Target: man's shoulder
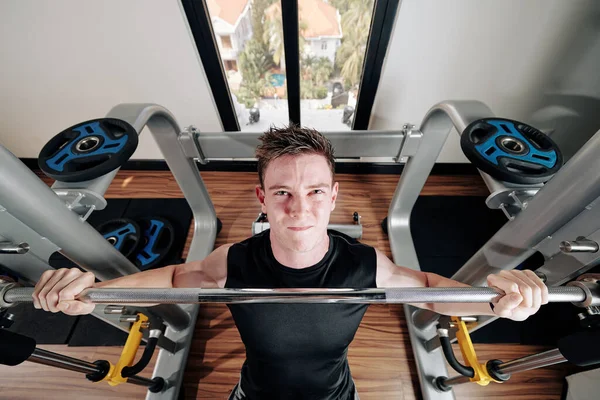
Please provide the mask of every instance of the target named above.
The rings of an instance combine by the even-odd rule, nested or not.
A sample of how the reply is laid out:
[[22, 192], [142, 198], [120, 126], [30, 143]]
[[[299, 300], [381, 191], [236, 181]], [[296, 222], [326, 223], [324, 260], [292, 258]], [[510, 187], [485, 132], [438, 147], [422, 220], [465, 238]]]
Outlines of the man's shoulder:
[[251, 236], [241, 241], [230, 243], [227, 248], [228, 254], [239, 254], [256, 249], [260, 248], [266, 242], [264, 241], [269, 239], [268, 234], [269, 234], [268, 230], [267, 230]]
[[251, 246], [257, 243], [262, 242], [267, 239], [268, 239], [269, 231], [270, 230], [266, 230], [259, 233], [253, 235], [241, 241], [230, 244], [233, 246], [237, 246], [246, 247]]
[[328, 233], [333, 243], [332, 247], [336, 249], [335, 253], [339, 256], [344, 254], [354, 260], [376, 260], [376, 252], [375, 248], [367, 244], [365, 244], [356, 239], [338, 231], [328, 230]]
[[350, 248], [355, 248], [372, 249], [373, 247], [369, 245], [365, 244], [361, 242], [357, 239], [338, 231], [332, 230], [328, 230], [328, 233], [331, 239], [338, 245]]

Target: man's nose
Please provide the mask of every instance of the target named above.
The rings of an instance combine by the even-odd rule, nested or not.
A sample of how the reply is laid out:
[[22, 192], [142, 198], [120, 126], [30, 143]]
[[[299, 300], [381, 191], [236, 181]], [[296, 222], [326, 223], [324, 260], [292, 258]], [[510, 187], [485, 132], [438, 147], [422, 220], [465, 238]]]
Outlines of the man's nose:
[[294, 196], [290, 199], [289, 208], [289, 213], [292, 217], [296, 217], [301, 216], [308, 211], [308, 200], [301, 196]]

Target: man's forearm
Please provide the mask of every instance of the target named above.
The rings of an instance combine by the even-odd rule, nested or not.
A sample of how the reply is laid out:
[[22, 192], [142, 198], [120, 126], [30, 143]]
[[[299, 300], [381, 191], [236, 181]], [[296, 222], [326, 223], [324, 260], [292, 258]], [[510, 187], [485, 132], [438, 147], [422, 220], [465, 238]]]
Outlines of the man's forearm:
[[[172, 288], [175, 265], [149, 270], [121, 277], [106, 281], [94, 283], [94, 288]], [[147, 303], [145, 304], [135, 304], [135, 306], [142, 307], [150, 307], [158, 304], [153, 304]]]
[[[491, 317], [495, 315], [490, 307], [489, 303], [432, 303], [432, 310], [440, 314], [451, 316], [490, 315]], [[431, 273], [427, 273], [428, 283], [428, 287], [470, 287], [472, 286]]]
[[173, 288], [172, 280], [174, 275], [175, 265], [165, 267], [144, 271], [102, 282], [98, 282], [93, 286], [96, 288]]

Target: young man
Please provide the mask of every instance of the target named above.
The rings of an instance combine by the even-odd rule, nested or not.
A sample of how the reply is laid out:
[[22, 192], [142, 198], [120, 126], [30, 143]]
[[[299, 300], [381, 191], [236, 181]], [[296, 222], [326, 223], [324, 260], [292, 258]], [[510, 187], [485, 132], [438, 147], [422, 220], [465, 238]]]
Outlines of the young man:
[[[93, 274], [74, 269], [63, 269], [45, 272], [36, 286], [33, 296], [35, 308], [74, 315], [91, 313], [95, 306], [73, 300], [77, 294], [88, 287], [139, 287], [154, 288], [177, 287], [217, 288], [320, 288], [421, 287], [446, 287], [469, 286], [435, 274], [418, 271], [396, 265], [377, 249], [357, 242], [339, 233], [327, 230], [330, 214], [335, 207], [339, 184], [335, 182], [333, 147], [324, 136], [313, 130], [291, 127], [283, 129], [271, 129], [261, 137], [262, 144], [257, 148], [259, 184], [255, 189], [263, 212], [268, 215], [271, 229], [239, 243], [220, 246], [203, 260], [151, 270], [95, 284]], [[368, 305], [364, 304], [230, 304], [229, 308], [246, 348], [246, 360], [242, 368], [240, 379], [229, 399], [358, 399], [347, 360], [347, 351]], [[492, 310], [489, 304], [420, 304], [416, 306], [447, 315], [495, 315], [520, 321], [535, 313], [541, 305], [547, 303], [547, 288], [532, 271], [503, 271], [488, 277], [488, 284], [505, 292]]]

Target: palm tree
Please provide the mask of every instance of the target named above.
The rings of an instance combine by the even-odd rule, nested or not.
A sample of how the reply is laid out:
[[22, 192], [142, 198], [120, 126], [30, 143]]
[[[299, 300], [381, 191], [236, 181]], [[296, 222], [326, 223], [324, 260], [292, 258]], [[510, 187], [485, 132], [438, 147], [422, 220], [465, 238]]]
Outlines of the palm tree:
[[340, 47], [337, 51], [337, 60], [344, 60], [341, 69], [341, 75], [347, 85], [354, 87], [359, 83], [366, 47], [366, 40], [359, 31], [355, 31], [344, 37], [344, 39]]
[[280, 62], [284, 55], [283, 28], [280, 8], [276, 6], [276, 11], [272, 17], [267, 20], [266, 29], [264, 30], [263, 41], [268, 44], [269, 49], [273, 54], [273, 60], [275, 64], [280, 65]]
[[345, 82], [352, 87], [356, 86], [360, 80], [360, 75], [366, 50], [366, 44], [369, 34], [371, 20], [373, 7], [373, 0], [351, 0], [347, 10], [342, 17], [342, 27], [344, 34], [340, 48], [338, 48], [336, 56], [336, 63]]
[[347, 1], [349, 0], [329, 0], [329, 3], [335, 7], [339, 12], [342, 15], [347, 11], [350, 5], [351, 4]]
[[314, 71], [313, 73], [314, 75], [314, 80], [317, 85], [322, 85], [327, 82], [330, 78], [333, 72], [333, 66], [329, 58], [325, 57], [321, 57], [316, 60], [313, 67]]
[[327, 89], [324, 85], [330, 78], [333, 71], [333, 66], [329, 58], [325, 57], [318, 58], [314, 56], [308, 55], [301, 60], [301, 98], [306, 99], [323, 98], [318, 96], [327, 93]]
[[[280, 3], [274, 7], [270, 17], [267, 20], [266, 28], [263, 37], [264, 42], [268, 44], [269, 49], [273, 54], [273, 60], [276, 65], [280, 65], [285, 70], [285, 58], [283, 34], [283, 28]], [[305, 45], [305, 40], [303, 36], [304, 31], [307, 29], [307, 24], [303, 21], [299, 21], [299, 45], [300, 53], [303, 53], [303, 49]]]
[[270, 61], [263, 51], [261, 42], [254, 38], [246, 42], [244, 51], [239, 55], [239, 63], [240, 69], [243, 79], [240, 89], [239, 96], [240, 100], [248, 104], [252, 104], [260, 99], [262, 93], [270, 80], [270, 76], [268, 72], [270, 65]]
[[[365, 32], [367, 35], [371, 19], [373, 7], [373, 0], [352, 0], [349, 5], [348, 10], [342, 15], [342, 27], [344, 32], [348, 32], [357, 30]], [[365, 41], [367, 36], [365, 34]]]
[[265, 35], [266, 21], [265, 11], [275, 0], [253, 0], [251, 8], [251, 16], [253, 36], [254, 39], [258, 40], [264, 53], [268, 54], [269, 51], [267, 43], [264, 39]]
[[313, 56], [309, 54], [304, 57], [300, 59], [300, 72], [301, 80], [305, 81], [310, 80], [312, 80], [313, 70], [313, 66], [316, 62], [317, 61], [316, 57]]

